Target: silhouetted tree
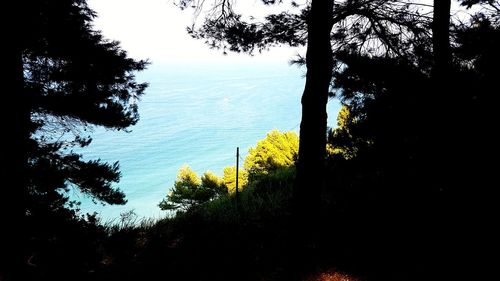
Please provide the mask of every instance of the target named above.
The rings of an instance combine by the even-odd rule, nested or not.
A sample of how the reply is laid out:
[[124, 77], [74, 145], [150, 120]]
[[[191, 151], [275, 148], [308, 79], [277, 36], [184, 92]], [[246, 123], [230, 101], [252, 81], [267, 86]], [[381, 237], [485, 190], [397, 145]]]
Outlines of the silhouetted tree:
[[[108, 40], [92, 28], [92, 20], [96, 16], [84, 0], [46, 1], [18, 1], [10, 7], [14, 23], [9, 33], [11, 43], [5, 57], [8, 58], [6, 68], [12, 86], [9, 93], [5, 95], [6, 102], [13, 113], [5, 118], [9, 134], [4, 161], [4, 178], [9, 180], [13, 185], [2, 185], [2, 198], [13, 202], [7, 229], [15, 230], [20, 221], [33, 222], [44, 220], [38, 214], [63, 211], [69, 206], [68, 197], [63, 193], [73, 186], [96, 200], [112, 204], [125, 204], [124, 194], [110, 185], [119, 179], [118, 163], [109, 165], [98, 160], [85, 161], [71, 148], [87, 146], [91, 141], [85, 132], [96, 125], [119, 130], [137, 123], [137, 101], [147, 85], [135, 82], [134, 72], [145, 69], [146, 62], [128, 58], [117, 42]], [[18, 264], [24, 263], [28, 257], [10, 258]]]

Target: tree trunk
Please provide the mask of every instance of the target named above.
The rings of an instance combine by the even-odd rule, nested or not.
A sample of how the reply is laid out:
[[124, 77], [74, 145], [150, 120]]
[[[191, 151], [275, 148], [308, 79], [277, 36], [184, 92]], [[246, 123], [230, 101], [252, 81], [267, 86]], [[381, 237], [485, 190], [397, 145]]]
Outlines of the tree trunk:
[[432, 94], [432, 104], [428, 116], [430, 119], [426, 124], [431, 124], [428, 138], [428, 158], [431, 163], [430, 177], [429, 181], [436, 185], [432, 188], [436, 190], [444, 189], [449, 183], [449, 173], [452, 169], [453, 161], [450, 161], [453, 154], [458, 154], [450, 147], [458, 141], [453, 137], [456, 125], [458, 120], [454, 120], [457, 116], [457, 98], [452, 96], [454, 92], [449, 79], [451, 67], [450, 41], [449, 37], [451, 0], [434, 0], [434, 5], [432, 31], [433, 55], [434, 63], [432, 71], [430, 90]]
[[451, 56], [450, 51], [449, 31], [450, 23], [450, 18], [451, 0], [434, 0], [433, 24], [432, 28], [433, 34], [433, 42], [434, 64], [434, 75], [440, 78], [444, 76], [448, 70], [450, 65]]
[[[421, 250], [422, 256], [432, 253], [427, 260], [427, 267], [434, 272], [437, 279], [452, 275], [454, 270], [443, 265], [442, 260], [453, 260], [453, 256], [449, 254], [453, 251], [454, 245], [435, 237], [449, 237], [461, 232], [460, 228], [455, 228], [452, 216], [448, 216], [450, 210], [457, 211], [450, 202], [453, 197], [451, 189], [455, 188], [452, 183], [457, 177], [455, 168], [461, 161], [456, 157], [462, 155], [457, 152], [464, 148], [457, 147], [461, 138], [456, 135], [459, 122], [456, 118], [458, 117], [457, 99], [452, 94], [456, 94], [450, 81], [451, 61], [450, 38], [450, 20], [451, 0], [434, 0], [433, 22], [432, 26], [433, 67], [431, 75], [431, 82], [429, 91], [431, 100], [425, 119], [421, 122], [429, 127], [425, 140], [425, 150], [426, 155], [422, 170], [427, 170], [427, 175], [422, 187], [425, 191], [423, 199], [428, 201], [424, 227], [433, 232], [433, 236], [427, 236], [424, 245]], [[441, 223], [447, 221], [446, 227]], [[456, 265], [456, 261], [448, 263]]]
[[320, 204], [320, 198], [324, 180], [326, 149], [327, 114], [326, 108], [333, 68], [333, 61], [330, 36], [333, 18], [333, 0], [312, 0], [311, 8], [307, 23], [308, 27], [308, 40], [306, 58], [307, 71], [305, 87], [302, 98], [302, 118], [300, 128], [300, 139], [299, 154], [297, 166], [297, 174], [293, 196], [295, 213], [306, 219], [314, 216]]

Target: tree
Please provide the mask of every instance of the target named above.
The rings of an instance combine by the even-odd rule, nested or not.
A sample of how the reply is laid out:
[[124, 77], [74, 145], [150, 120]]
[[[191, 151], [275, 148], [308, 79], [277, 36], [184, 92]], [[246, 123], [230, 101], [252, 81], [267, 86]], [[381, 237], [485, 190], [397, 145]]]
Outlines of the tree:
[[[117, 163], [110, 165], [96, 161], [82, 161], [79, 155], [70, 151], [71, 147], [88, 145], [91, 139], [84, 134], [95, 125], [117, 130], [122, 130], [138, 122], [137, 102], [147, 85], [135, 82], [134, 72], [143, 70], [147, 63], [128, 58], [117, 42], [104, 39], [100, 33], [92, 29], [91, 22], [96, 14], [88, 8], [86, 1], [67, 1], [59, 3], [46, 2], [32, 6], [29, 12], [36, 16], [27, 19], [26, 28], [26, 42], [22, 52], [24, 93], [28, 96], [30, 111], [30, 128], [33, 157], [30, 157], [30, 169], [37, 170], [37, 164], [47, 158], [51, 166], [45, 168], [58, 174], [61, 184], [54, 184], [54, 188], [61, 188], [67, 183], [79, 187], [81, 191], [101, 201], [121, 204], [125, 203], [123, 194], [113, 189], [110, 183], [118, 180], [119, 176]], [[39, 25], [39, 29], [33, 29], [33, 25]], [[34, 179], [30, 184], [37, 185]]]
[[244, 166], [245, 170], [248, 172], [248, 176], [252, 179], [256, 178], [262, 175], [267, 175], [279, 169], [294, 166], [298, 155], [299, 139], [295, 132], [288, 132], [282, 133], [277, 130], [273, 130], [267, 134], [265, 139], [258, 141], [255, 148], [250, 148], [248, 154], [245, 159]]
[[[110, 165], [96, 161], [82, 161], [79, 155], [69, 150], [72, 146], [87, 146], [91, 140], [84, 132], [95, 125], [118, 130], [124, 129], [138, 121], [137, 102], [147, 85], [135, 82], [134, 72], [144, 69], [146, 62], [133, 60], [120, 48], [118, 42], [105, 40], [101, 34], [91, 29], [91, 22], [96, 14], [86, 6], [86, 1], [66, 1], [61, 3], [45, 3], [33, 6], [36, 17], [28, 19], [30, 24], [39, 24], [42, 32], [31, 34], [32, 29], [24, 30], [29, 38], [22, 52], [24, 92], [28, 97], [30, 112], [30, 129], [33, 157], [29, 157], [30, 169], [35, 173], [45, 158], [50, 162], [45, 168], [54, 172], [52, 179], [59, 178], [59, 184], [52, 183], [54, 189], [63, 188], [68, 183], [79, 188], [83, 192], [98, 200], [114, 204], [121, 204], [125, 203], [123, 194], [111, 187], [111, 183], [119, 180], [118, 164]], [[45, 183], [45, 179], [34, 178], [30, 183], [30, 190], [36, 190], [37, 186]]]
[[197, 174], [193, 171], [191, 169], [189, 166], [185, 165], [186, 166], [181, 167], [179, 171], [173, 188], [168, 195], [166, 201], [165, 199], [158, 205], [162, 210], [177, 209], [179, 208], [188, 209], [197, 203], [197, 194], [201, 181]]
[[[6, 129], [13, 134], [6, 140], [6, 151], [2, 152], [4, 177], [13, 185], [3, 186], [0, 197], [16, 204], [0, 204], [4, 206], [16, 206], [9, 210], [10, 217], [7, 223], [13, 229], [23, 221], [31, 223], [45, 220], [38, 215], [64, 211], [69, 206], [68, 197], [61, 192], [71, 187], [75, 187], [96, 200], [112, 204], [125, 204], [124, 194], [112, 186], [112, 182], [117, 182], [120, 176], [117, 163], [111, 164], [104, 163], [99, 160], [84, 161], [79, 154], [72, 151], [72, 147], [89, 145], [90, 141], [85, 132], [95, 126], [101, 126], [111, 129], [122, 130], [138, 121], [137, 101], [147, 87], [145, 83], [136, 83], [134, 73], [144, 69], [147, 63], [129, 58], [118, 42], [106, 40], [98, 31], [93, 30], [92, 21], [96, 14], [89, 8], [84, 0], [44, 1], [25, 0], [13, 2], [10, 10], [15, 20], [8, 34], [10, 42], [6, 60], [10, 84], [9, 93], [5, 95], [5, 101], [11, 108], [12, 115], [5, 117]], [[9, 261], [21, 264], [14, 253]], [[13, 233], [12, 236], [23, 237], [27, 234], [19, 235]], [[76, 216], [73, 211], [69, 216]]]
[[221, 179], [211, 172], [206, 172], [201, 179], [198, 176], [187, 164], [186, 166], [181, 167], [178, 173], [174, 186], [165, 199], [162, 200], [159, 205], [160, 209], [165, 210], [174, 210], [181, 209], [185, 211], [189, 210], [213, 199], [222, 194], [227, 193], [227, 189]]
[[357, 150], [357, 145], [359, 145], [355, 140], [352, 135], [351, 130], [355, 122], [351, 113], [347, 105], [343, 105], [337, 116], [337, 128], [329, 130], [327, 145], [327, 151], [329, 157], [334, 157], [338, 155], [345, 159], [351, 159], [355, 157]]
[[211, 191], [212, 195], [212, 198], [220, 196], [224, 194], [227, 194], [228, 190], [223, 180], [218, 176], [210, 171], [206, 171], [201, 178], [201, 184], [202, 188], [206, 189]]
[[[236, 167], [234, 166], [228, 166], [223, 169], [223, 179], [225, 186], [226, 186], [229, 193], [234, 193], [236, 190]], [[238, 172], [238, 187], [240, 191], [247, 186], [248, 182], [248, 172], [244, 169], [240, 169]]]

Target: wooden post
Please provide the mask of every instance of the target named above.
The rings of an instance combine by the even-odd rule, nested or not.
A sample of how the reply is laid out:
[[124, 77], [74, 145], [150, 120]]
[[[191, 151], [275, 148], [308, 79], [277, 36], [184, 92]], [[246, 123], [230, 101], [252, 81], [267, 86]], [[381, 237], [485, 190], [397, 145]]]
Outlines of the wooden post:
[[238, 185], [239, 171], [239, 147], [237, 147], [236, 154], [236, 186], [235, 190], [236, 194], [235, 193], [236, 199], [236, 206], [238, 209], [239, 193]]

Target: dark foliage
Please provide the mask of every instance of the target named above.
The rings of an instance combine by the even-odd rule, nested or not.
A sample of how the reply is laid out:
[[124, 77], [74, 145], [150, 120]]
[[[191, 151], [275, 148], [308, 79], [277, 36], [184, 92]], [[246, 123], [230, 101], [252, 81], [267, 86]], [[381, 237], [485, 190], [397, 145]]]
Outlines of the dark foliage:
[[84, 133], [94, 125], [102, 126], [112, 129], [123, 129], [136, 123], [138, 119], [137, 101], [147, 85], [135, 82], [134, 72], [144, 69], [146, 63], [128, 58], [125, 51], [121, 50], [118, 43], [104, 39], [100, 33], [92, 29], [91, 21], [96, 14], [88, 8], [85, 1], [27, 1], [23, 11], [23, 26], [18, 32], [23, 34], [22, 51], [24, 97], [31, 113], [29, 131], [31, 136], [28, 161], [29, 167], [28, 187], [31, 194], [53, 193], [58, 194], [57, 190], [73, 186], [98, 200], [113, 204], [125, 204], [124, 194], [113, 188], [111, 184], [119, 180], [118, 164], [106, 164], [98, 160], [84, 161], [79, 154], [74, 153], [71, 148], [87, 146], [92, 140]]
[[85, 193], [105, 202], [124, 204], [124, 195], [111, 187], [111, 183], [119, 181], [118, 163], [111, 165], [97, 161], [83, 161], [79, 155], [69, 150], [73, 147], [82, 147], [88, 145], [91, 140], [85, 133], [90, 126], [96, 125], [114, 129], [123, 129], [136, 123], [138, 119], [137, 101], [147, 85], [135, 82], [134, 72], [144, 69], [146, 63], [128, 58], [125, 51], [121, 50], [118, 43], [104, 39], [100, 33], [92, 29], [91, 21], [96, 14], [88, 8], [85, 1], [64, 1], [60, 2], [48, 1], [27, 1], [23, 11], [23, 26], [18, 32], [23, 34], [22, 53], [24, 94], [31, 113], [29, 130], [31, 137], [28, 162], [34, 176], [30, 181], [30, 190], [37, 192], [41, 190], [64, 188], [70, 184], [78, 187]]
[[349, 159], [338, 158], [330, 159], [327, 198], [337, 227], [350, 230], [344, 235], [331, 231], [330, 239], [344, 242], [339, 250], [341, 263], [350, 263], [366, 269], [377, 278], [388, 280], [443, 280], [486, 275], [490, 264], [480, 253], [494, 241], [488, 234], [491, 230], [488, 222], [492, 217], [494, 203], [490, 199], [492, 190], [488, 189], [491, 174], [486, 155], [494, 146], [487, 133], [491, 127], [492, 99], [491, 90], [495, 87], [491, 78], [499, 73], [492, 66], [498, 62], [499, 56], [493, 49], [498, 48], [498, 26], [480, 14], [469, 23], [453, 27], [450, 69], [437, 79], [428, 60], [431, 54], [420, 53], [410, 59], [365, 56], [350, 52], [340, 52], [337, 57], [345, 66], [334, 74], [334, 85], [340, 98], [351, 110], [355, 122], [350, 123], [348, 138], [341, 134], [332, 134], [331, 143], [343, 145], [350, 142], [356, 146], [356, 157]]
[[4, 226], [9, 238], [5, 241], [15, 248], [12, 252], [5, 250], [9, 246], [2, 244], [2, 267], [0, 271], [0, 278], [8, 280], [19, 280], [23, 271], [34, 279], [49, 280], [73, 279], [70, 273], [83, 270], [96, 258], [97, 233], [103, 234], [93, 217], [82, 218], [78, 213], [77, 202], [69, 202], [68, 193], [74, 187], [94, 200], [112, 204], [122, 204], [126, 202], [124, 193], [112, 185], [120, 179], [118, 163], [109, 164], [98, 160], [83, 160], [81, 155], [72, 149], [87, 146], [91, 140], [88, 135], [93, 126], [101, 126], [111, 129], [123, 130], [138, 121], [137, 103], [147, 85], [135, 81], [135, 72], [145, 69], [147, 62], [128, 58], [117, 42], [107, 40], [97, 31], [93, 30], [92, 21], [96, 14], [81, 0], [49, 1], [34, 1], [26, 0], [10, 5], [14, 20], [9, 34], [11, 41], [7, 52], [9, 77], [15, 81], [5, 97], [12, 114], [6, 118], [8, 138], [4, 162], [5, 180], [10, 179], [11, 185], [2, 185], [2, 198], [12, 202], [2, 213], [2, 218], [9, 210], [9, 217]]

